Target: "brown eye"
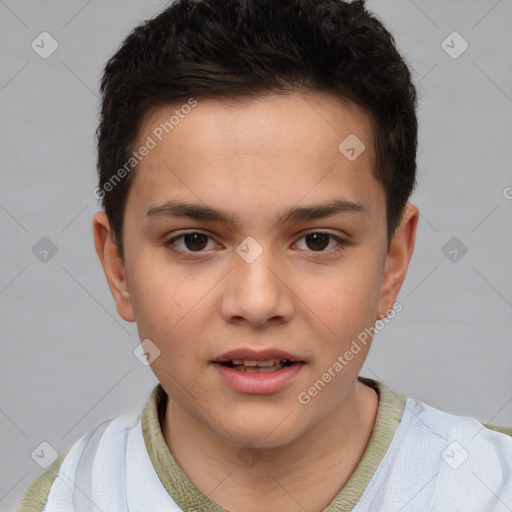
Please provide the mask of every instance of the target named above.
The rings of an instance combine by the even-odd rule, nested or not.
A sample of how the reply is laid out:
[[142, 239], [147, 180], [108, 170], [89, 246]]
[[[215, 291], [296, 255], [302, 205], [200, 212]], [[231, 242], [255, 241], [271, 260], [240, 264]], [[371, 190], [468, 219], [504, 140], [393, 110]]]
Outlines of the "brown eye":
[[208, 244], [210, 237], [204, 233], [198, 232], [188, 232], [180, 235], [169, 240], [166, 244], [167, 247], [182, 253], [202, 252]]
[[324, 250], [328, 246], [330, 237], [329, 235], [325, 233], [318, 232], [306, 235], [307, 246], [313, 250]]
[[303, 235], [297, 244], [298, 248], [304, 250], [321, 254], [334, 254], [334, 252], [342, 249], [348, 244], [345, 240], [331, 233], [319, 231], [315, 231]]
[[189, 249], [194, 251], [197, 250], [202, 250], [207, 244], [208, 237], [201, 233], [193, 233], [191, 234], [187, 234], [183, 236], [185, 245]]

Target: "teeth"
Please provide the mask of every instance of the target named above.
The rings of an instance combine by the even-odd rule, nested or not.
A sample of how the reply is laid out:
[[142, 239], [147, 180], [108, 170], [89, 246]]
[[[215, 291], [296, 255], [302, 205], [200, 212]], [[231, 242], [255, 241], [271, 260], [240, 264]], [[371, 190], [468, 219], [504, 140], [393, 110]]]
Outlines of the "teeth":
[[275, 365], [279, 363], [279, 360], [275, 359], [268, 360], [266, 361], [244, 360], [239, 360], [235, 359], [231, 361], [233, 365], [243, 365], [247, 367], [270, 367]]
[[258, 361], [257, 365], [259, 366], [257, 367], [269, 367], [279, 363], [279, 361], [277, 360], [271, 359], [273, 360], [263, 361]]
[[271, 359], [266, 361], [242, 360], [236, 359], [232, 360], [233, 368], [239, 371], [246, 372], [266, 372], [275, 371], [283, 368], [288, 361], [288, 360]]
[[280, 366], [276, 367], [277, 366], [267, 367], [254, 367], [238, 366], [236, 369], [243, 372], [252, 373], [258, 373], [271, 372], [279, 370], [283, 367]]

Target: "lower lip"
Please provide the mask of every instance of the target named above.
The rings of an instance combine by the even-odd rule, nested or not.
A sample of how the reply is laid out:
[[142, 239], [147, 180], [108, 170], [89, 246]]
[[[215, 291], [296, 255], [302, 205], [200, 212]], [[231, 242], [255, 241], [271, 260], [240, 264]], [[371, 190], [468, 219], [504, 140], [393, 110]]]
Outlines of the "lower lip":
[[271, 372], [246, 372], [235, 370], [218, 363], [213, 363], [225, 383], [237, 391], [244, 393], [255, 394], [268, 394], [278, 392], [301, 371], [304, 363], [297, 362], [278, 370]]

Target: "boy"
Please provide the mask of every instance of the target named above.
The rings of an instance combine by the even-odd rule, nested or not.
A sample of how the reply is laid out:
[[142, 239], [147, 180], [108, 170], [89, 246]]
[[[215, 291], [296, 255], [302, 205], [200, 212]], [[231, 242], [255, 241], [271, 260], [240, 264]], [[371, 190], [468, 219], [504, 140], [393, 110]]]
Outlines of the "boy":
[[363, 335], [401, 306], [396, 301], [413, 251], [419, 212], [408, 200], [415, 186], [417, 130], [414, 89], [408, 69], [394, 46], [393, 38], [361, 2], [329, 0], [179, 0], [155, 18], [136, 28], [106, 66], [101, 88], [103, 102], [98, 137], [99, 185], [95, 192], [104, 209], [93, 217], [95, 246], [121, 318], [136, 322], [144, 351], [159, 382], [142, 411], [109, 420], [81, 438], [33, 484], [18, 507], [20, 511], [70, 512], [75, 511], [386, 511], [455, 510], [504, 511], [512, 508], [512, 438], [469, 418], [452, 415], [393, 392], [379, 381], [358, 376], [372, 341]]

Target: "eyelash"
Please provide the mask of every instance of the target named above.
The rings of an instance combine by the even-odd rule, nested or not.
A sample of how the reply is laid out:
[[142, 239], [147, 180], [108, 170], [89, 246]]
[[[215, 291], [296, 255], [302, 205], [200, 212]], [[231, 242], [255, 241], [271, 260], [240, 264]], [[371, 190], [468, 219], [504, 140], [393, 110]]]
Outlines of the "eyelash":
[[[198, 234], [202, 235], [208, 238], [208, 241], [212, 240], [212, 237], [206, 233], [195, 230], [184, 232], [177, 236], [172, 238], [165, 243], [166, 247], [175, 252], [180, 254], [195, 255], [200, 255], [208, 252], [203, 250], [199, 251], [194, 251], [178, 249], [174, 246], [175, 242], [183, 238], [187, 235]], [[338, 244], [338, 246], [329, 250], [323, 250], [317, 251], [311, 250], [307, 251], [311, 254], [328, 254], [344, 248], [349, 243], [340, 237], [328, 232], [317, 230], [319, 231], [311, 231], [303, 234], [300, 238], [301, 239], [313, 234], [322, 234], [327, 235], [330, 239], [334, 239]]]

